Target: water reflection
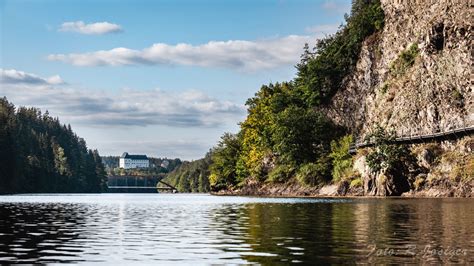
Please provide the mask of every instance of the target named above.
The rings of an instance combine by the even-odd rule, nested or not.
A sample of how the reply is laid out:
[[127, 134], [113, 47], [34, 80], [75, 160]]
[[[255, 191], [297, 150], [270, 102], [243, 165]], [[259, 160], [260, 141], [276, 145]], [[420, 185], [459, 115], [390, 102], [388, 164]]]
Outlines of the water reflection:
[[302, 262], [307, 263], [419, 263], [425, 261], [436, 263], [473, 263], [474, 207], [471, 199], [357, 199], [331, 200], [309, 199], [273, 199], [230, 197], [216, 197], [205, 195], [180, 195], [140, 194], [114, 195], [0, 196], [0, 262], [75, 262], [79, 261], [116, 263], [139, 262], [180, 263], [252, 263], [270, 265]]
[[9, 203], [0, 204], [0, 215], [1, 219], [0, 228], [0, 260], [5, 261], [28, 262], [38, 262], [43, 260], [52, 261], [80, 261], [80, 254], [83, 252], [81, 246], [74, 243], [81, 233], [80, 227], [85, 224], [84, 217], [84, 213], [80, 213], [81, 210], [78, 205], [70, 204], [61, 205], [51, 204]]
[[[247, 249], [239, 254], [247, 261], [270, 265], [300, 262], [323, 263], [388, 263], [392, 262], [403, 263], [419, 263], [425, 261], [435, 263], [465, 263], [472, 262], [474, 227], [471, 222], [474, 218], [472, 201], [467, 199], [397, 199], [393, 200], [373, 199], [363, 199], [345, 203], [293, 204], [270, 204], [254, 203], [243, 206], [238, 210], [219, 210], [217, 224], [228, 224], [230, 231], [225, 233], [230, 236], [245, 236]], [[234, 220], [228, 217], [240, 217]], [[240, 233], [234, 233], [237, 228]]]

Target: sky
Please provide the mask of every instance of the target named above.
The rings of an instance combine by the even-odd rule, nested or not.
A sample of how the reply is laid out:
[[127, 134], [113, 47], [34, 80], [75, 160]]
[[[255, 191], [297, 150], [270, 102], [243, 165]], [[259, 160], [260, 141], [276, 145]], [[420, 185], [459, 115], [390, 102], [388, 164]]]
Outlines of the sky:
[[17, 106], [35, 106], [59, 118], [62, 123], [71, 124], [75, 132], [86, 140], [89, 148], [98, 149], [101, 155], [119, 155], [126, 151], [132, 154], [144, 154], [155, 157], [179, 158], [187, 160], [199, 159], [218, 142], [224, 132], [236, 133], [246, 114], [245, 101], [254, 95], [263, 84], [292, 80], [295, 74], [294, 65], [298, 62], [305, 42], [313, 46], [317, 39], [336, 32], [344, 17], [350, 10], [350, 0], [278, 0], [274, 1], [226, 0], [163, 0], [159, 1], [131, 0], [114, 1], [108, 0], [0, 0], [0, 94]]

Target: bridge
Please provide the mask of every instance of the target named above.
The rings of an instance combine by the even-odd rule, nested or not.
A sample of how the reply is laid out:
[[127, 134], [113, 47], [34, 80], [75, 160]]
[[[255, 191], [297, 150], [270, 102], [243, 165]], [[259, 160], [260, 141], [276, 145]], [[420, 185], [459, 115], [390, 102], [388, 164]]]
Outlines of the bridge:
[[[395, 144], [416, 144], [437, 141], [451, 140], [458, 139], [465, 136], [474, 135], [474, 126], [466, 126], [464, 127], [447, 131], [441, 131], [429, 134], [425, 134], [413, 135], [411, 133], [407, 135], [402, 134], [402, 135], [395, 138], [392, 142]], [[357, 150], [362, 148], [371, 147], [375, 145], [375, 143], [368, 141], [362, 141], [358, 142], [357, 140], [349, 147], [349, 154], [356, 154]]]
[[176, 193], [178, 192], [177, 188], [176, 188], [168, 183], [163, 181], [163, 177], [155, 176], [133, 175], [109, 175], [107, 184], [108, 192], [125, 193], [155, 193], [161, 191]]

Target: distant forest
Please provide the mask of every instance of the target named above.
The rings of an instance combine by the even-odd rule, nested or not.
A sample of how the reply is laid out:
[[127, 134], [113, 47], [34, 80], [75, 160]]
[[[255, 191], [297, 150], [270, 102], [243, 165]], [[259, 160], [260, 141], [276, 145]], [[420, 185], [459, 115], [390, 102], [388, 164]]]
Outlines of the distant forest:
[[106, 173], [100, 156], [97, 150], [87, 149], [86, 142], [74, 133], [70, 125], [64, 125], [56, 118], [51, 117], [48, 112], [42, 113], [39, 109], [22, 107], [17, 108], [4, 97], [0, 99], [0, 193], [32, 193], [55, 192], [70, 192], [93, 193], [106, 191]]

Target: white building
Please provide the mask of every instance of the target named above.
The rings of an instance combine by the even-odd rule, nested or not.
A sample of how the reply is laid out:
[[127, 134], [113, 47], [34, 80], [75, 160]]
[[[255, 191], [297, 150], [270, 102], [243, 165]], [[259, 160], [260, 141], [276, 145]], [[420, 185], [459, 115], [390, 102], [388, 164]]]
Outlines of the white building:
[[141, 168], [148, 168], [149, 166], [149, 160], [146, 155], [130, 155], [126, 152], [124, 152], [120, 158], [119, 161], [119, 167], [124, 169]]

